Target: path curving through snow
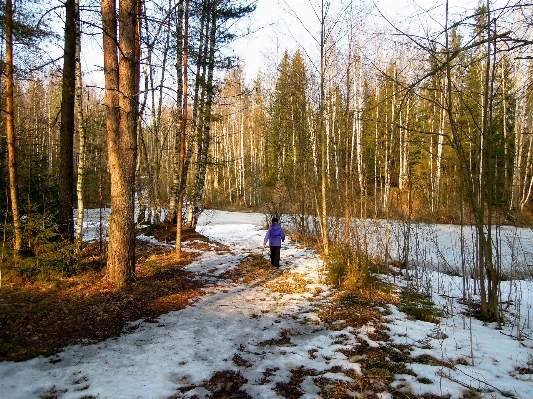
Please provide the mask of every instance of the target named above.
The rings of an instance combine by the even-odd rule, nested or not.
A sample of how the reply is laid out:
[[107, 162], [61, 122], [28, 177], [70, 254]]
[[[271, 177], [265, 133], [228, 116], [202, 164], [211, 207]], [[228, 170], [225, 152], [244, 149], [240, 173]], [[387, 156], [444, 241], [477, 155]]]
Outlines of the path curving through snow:
[[[218, 215], [219, 223], [212, 219], [199, 229], [202, 234], [229, 247], [231, 252], [212, 251], [205, 252], [186, 268], [212, 284], [207, 288], [208, 294], [199, 298], [197, 302], [182, 310], [162, 315], [155, 324], [140, 320], [134, 323], [135, 331], [100, 343], [68, 347], [52, 358], [37, 358], [20, 363], [0, 362], [0, 397], [5, 399], [50, 397], [61, 398], [135, 398], [208, 397], [212, 392], [205, 388], [207, 382], [218, 372], [223, 372], [232, 378], [243, 377], [235, 389], [254, 398], [277, 398], [276, 389], [290, 382], [293, 370], [304, 368], [325, 374], [331, 379], [349, 380], [343, 373], [330, 372], [335, 366], [348, 370], [359, 370], [359, 364], [351, 362], [338, 350], [356, 344], [355, 336], [346, 331], [332, 331], [324, 328], [313, 311], [315, 307], [327, 299], [330, 293], [328, 286], [322, 283], [324, 276], [323, 263], [316, 254], [293, 243], [288, 238], [282, 249], [281, 267], [277, 275], [278, 280], [289, 282], [293, 279], [308, 281], [305, 292], [296, 294], [282, 293], [268, 288], [268, 284], [251, 284], [219, 278], [222, 274], [235, 268], [252, 253], [267, 257], [267, 250], [262, 250], [262, 242], [265, 232], [261, 227], [261, 218], [252, 216], [246, 219], [247, 223], [228, 223], [227, 217]], [[312, 377], [306, 377], [296, 389], [309, 398], [318, 398], [319, 389], [314, 385]]]
[[[457, 399], [467, 397], [532, 399], [533, 395], [533, 335], [529, 317], [533, 295], [533, 282], [527, 280], [502, 283], [502, 294], [521, 310], [513, 320], [512, 311], [507, 312], [508, 322], [498, 331], [495, 326], [469, 317], [460, 297], [461, 278], [424, 270], [419, 281], [430, 291], [434, 302], [444, 313], [439, 325], [409, 318], [395, 306], [388, 304], [384, 321], [390, 341], [376, 342], [369, 338], [377, 328], [371, 324], [356, 328], [340, 323], [330, 330], [320, 319], [316, 311], [331, 299], [333, 292], [324, 282], [325, 272], [322, 261], [313, 251], [299, 246], [288, 238], [282, 248], [281, 268], [270, 273], [267, 280], [251, 281], [238, 272], [250, 259], [265, 264], [268, 253], [262, 248], [264, 215], [212, 211], [203, 215], [199, 229], [201, 233], [226, 246], [228, 250], [214, 244], [186, 268], [208, 283], [205, 295], [185, 309], [165, 314], [156, 320], [138, 320], [125, 329], [132, 332], [98, 343], [68, 347], [52, 358], [37, 358], [23, 362], [0, 362], [0, 399], [63, 398], [158, 399], [228, 397], [235, 398], [319, 398], [321, 391], [317, 384], [341, 386], [343, 394], [353, 397], [392, 398], [391, 392], [400, 392], [413, 397], [443, 397]], [[359, 381], [373, 380], [373, 373], [384, 370], [365, 363], [366, 356], [363, 347], [384, 349], [402, 354], [406, 360], [403, 374], [394, 374], [391, 384], [378, 386], [377, 392], [358, 392]], [[402, 277], [381, 277], [401, 285]], [[521, 330], [522, 340], [517, 340], [515, 323]], [[301, 290], [283, 290], [292, 284]], [[360, 349], [358, 355], [347, 357], [356, 348]]]

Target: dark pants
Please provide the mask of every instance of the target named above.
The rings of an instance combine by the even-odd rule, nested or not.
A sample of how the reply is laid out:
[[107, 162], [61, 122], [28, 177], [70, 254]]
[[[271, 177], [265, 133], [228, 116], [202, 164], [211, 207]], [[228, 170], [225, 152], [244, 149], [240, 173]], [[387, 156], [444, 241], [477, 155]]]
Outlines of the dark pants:
[[270, 254], [271, 264], [276, 267], [278, 267], [280, 266], [279, 261], [280, 263], [280, 252], [281, 246], [270, 246]]

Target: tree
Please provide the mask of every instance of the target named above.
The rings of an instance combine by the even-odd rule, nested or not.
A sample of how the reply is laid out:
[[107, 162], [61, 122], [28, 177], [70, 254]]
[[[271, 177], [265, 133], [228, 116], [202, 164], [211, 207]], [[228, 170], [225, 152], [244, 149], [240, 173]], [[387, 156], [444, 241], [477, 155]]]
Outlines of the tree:
[[[493, 183], [495, 176], [493, 160], [494, 131], [492, 105], [494, 98], [493, 92], [494, 80], [490, 77], [494, 66], [492, 62], [492, 46], [496, 38], [496, 32], [492, 32], [490, 5], [487, 1], [486, 7], [478, 9], [479, 23], [481, 35], [477, 48], [485, 47], [485, 53], [479, 58], [482, 62], [480, 90], [476, 91], [481, 95], [481, 101], [478, 102], [480, 119], [477, 124], [478, 135], [474, 136], [474, 142], [477, 149], [473, 159], [476, 165], [473, 169], [471, 163], [472, 155], [465, 151], [463, 138], [454, 108], [454, 84], [452, 77], [452, 63], [448, 27], [446, 26], [445, 64], [447, 89], [446, 106], [446, 112], [450, 126], [451, 134], [448, 139], [459, 161], [466, 194], [474, 218], [478, 242], [478, 264], [481, 305], [481, 310], [485, 317], [499, 321], [498, 301], [500, 277], [493, 260], [492, 218], [493, 214]], [[475, 117], [471, 108], [469, 108], [470, 116]], [[446, 15], [446, 24], [448, 24], [448, 15]], [[456, 94], [460, 98], [463, 93]]]
[[186, 137], [188, 110], [187, 98], [188, 88], [188, 75], [187, 71], [188, 67], [188, 44], [189, 8], [189, 0], [185, 0], [185, 9], [183, 43], [183, 91], [182, 112], [180, 138], [179, 153], [179, 165], [178, 182], [177, 217], [176, 228], [177, 232], [176, 241], [176, 253], [179, 259], [181, 256], [181, 245], [183, 221], [183, 213], [182, 211], [184, 199], [185, 185], [185, 165], [186, 151], [185, 147], [186, 143]]
[[[184, 52], [189, 50], [184, 48], [184, 5], [183, 7], [184, 0], [178, 0], [177, 12], [174, 12], [176, 21], [175, 22], [176, 29], [175, 33], [176, 45], [176, 102], [176, 110], [174, 111], [176, 124], [178, 124], [183, 115], [184, 99], [183, 91], [185, 82], [184, 77]], [[181, 120], [180, 129], [175, 129], [175, 133], [172, 169], [172, 184], [171, 193], [169, 201], [169, 209], [166, 220], [167, 223], [176, 223], [178, 210], [177, 204], [179, 192], [181, 185], [180, 181], [181, 161], [180, 157], [181, 151], [181, 138], [183, 121]]]
[[269, 192], [270, 198], [265, 198], [270, 213], [278, 216], [285, 213], [294, 215], [294, 222], [298, 232], [303, 235], [307, 233], [308, 220], [306, 215], [315, 214], [312, 206], [313, 198], [313, 191], [309, 181], [316, 180], [316, 176], [312, 176], [314, 156], [311, 152], [311, 139], [308, 124], [308, 73], [301, 52], [297, 50], [291, 58], [286, 50], [278, 66], [279, 72], [268, 111], [269, 118], [266, 150], [267, 162], [263, 184], [270, 188]]
[[109, 281], [119, 286], [129, 283], [135, 276], [135, 238], [134, 205], [135, 169], [137, 154], [137, 121], [139, 65], [139, 16], [140, 0], [120, 0], [118, 14], [114, 0], [102, 0], [102, 16], [105, 84], [107, 114], [106, 121], [108, 144], [109, 167], [111, 176], [111, 213], [109, 225], [109, 241], [107, 265], [107, 275]]
[[74, 199], [74, 180], [73, 161], [75, 121], [76, 54], [77, 32], [77, 13], [76, 0], [66, 0], [66, 7], [64, 45], [64, 57], [62, 85], [61, 119], [60, 138], [59, 165], [59, 206], [58, 211], [59, 227], [59, 231], [65, 241], [72, 243], [74, 240], [74, 223], [73, 219]]
[[82, 229], [83, 225], [85, 204], [84, 197], [84, 188], [85, 186], [84, 175], [86, 159], [86, 122], [83, 111], [83, 95], [82, 74], [80, 58], [81, 52], [81, 34], [79, 12], [79, 0], [75, 0], [76, 10], [76, 52], [75, 61], [76, 65], [75, 76], [76, 83], [75, 84], [76, 111], [77, 115], [78, 145], [79, 156], [78, 163], [76, 192], [77, 190], [77, 207], [78, 209], [77, 222], [75, 230], [75, 239], [77, 246], [77, 252], [81, 249], [83, 234]]
[[217, 56], [221, 46], [235, 38], [227, 29], [226, 25], [247, 15], [255, 9], [255, 4], [243, 5], [231, 3], [227, 4], [219, 0], [204, 0], [201, 5], [200, 13], [201, 17], [199, 37], [196, 56], [197, 69], [193, 105], [193, 113], [192, 122], [196, 131], [196, 140], [197, 150], [195, 175], [188, 222], [192, 228], [196, 228], [198, 217], [201, 211], [201, 202], [204, 192], [209, 150], [211, 139], [211, 128], [214, 117], [212, 113], [212, 109], [216, 88], [214, 77], [215, 68], [222, 65], [227, 67], [230, 60], [217, 60]]
[[5, 99], [6, 129], [8, 153], [8, 163], [11, 206], [15, 238], [14, 239], [14, 250], [19, 252], [22, 248], [22, 228], [20, 216], [17, 169], [17, 160], [16, 139], [14, 119], [14, 107], [13, 103], [14, 99], [13, 36], [13, 6], [11, 0], [6, 0], [5, 5], [5, 24], [6, 46], [6, 62]]
[[326, 19], [327, 13], [324, 4], [324, 0], [322, 0], [320, 10], [320, 41], [319, 45], [320, 49], [320, 83], [318, 123], [318, 136], [320, 139], [320, 159], [321, 163], [320, 167], [321, 195], [320, 221], [323, 251], [326, 258], [329, 254], [329, 234], [328, 211], [328, 200], [327, 193], [328, 179], [326, 167], [327, 161], [327, 141], [326, 132], [324, 126], [325, 91], [326, 45]]

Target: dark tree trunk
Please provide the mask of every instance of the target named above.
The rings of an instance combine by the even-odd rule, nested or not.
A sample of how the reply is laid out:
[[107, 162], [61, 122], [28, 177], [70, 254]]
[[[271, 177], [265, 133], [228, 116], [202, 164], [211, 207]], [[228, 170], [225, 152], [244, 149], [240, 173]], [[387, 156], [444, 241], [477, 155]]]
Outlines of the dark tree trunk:
[[214, 74], [215, 61], [214, 57], [215, 53], [217, 21], [217, 0], [214, 0], [211, 4], [211, 8], [208, 15], [208, 20], [210, 20], [209, 29], [207, 37], [206, 48], [207, 49], [205, 61], [207, 75], [203, 74], [205, 80], [202, 92], [202, 99], [200, 100], [199, 115], [200, 117], [198, 129], [199, 130], [198, 139], [197, 169], [196, 176], [193, 217], [191, 227], [196, 228], [198, 217], [201, 211], [201, 202], [205, 185], [208, 153], [211, 139], [211, 135], [210, 131], [211, 125], [211, 115], [214, 92], [213, 78]]
[[[183, 72], [184, 39], [183, 24], [183, 6], [184, 0], [179, 0], [178, 3], [176, 26], [176, 77], [177, 81], [176, 96], [176, 100], [177, 108], [175, 114], [176, 127], [183, 116], [183, 108], [182, 104], [183, 100], [184, 79]], [[175, 132], [175, 139], [172, 175], [172, 183], [171, 194], [169, 200], [169, 211], [166, 218], [166, 223], [176, 223], [177, 219], [177, 201], [179, 186], [180, 155], [181, 135], [181, 122]]]
[[62, 89], [61, 115], [59, 163], [59, 208], [58, 212], [59, 230], [63, 240], [73, 243], [74, 239], [73, 205], [74, 199], [74, 184], [73, 161], [74, 136], [75, 128], [75, 88], [76, 54], [76, 5], [75, 0], [66, 0], [66, 11], [64, 45], [64, 59]]
[[183, 87], [182, 118], [180, 138], [179, 153], [178, 195], [177, 202], [177, 220], [176, 253], [179, 259], [181, 256], [181, 245], [183, 218], [182, 208], [183, 208], [185, 185], [185, 163], [186, 153], [185, 149], [186, 141], [186, 135], [188, 111], [187, 103], [188, 81], [187, 83], [188, 75], [187, 71], [188, 63], [188, 38], [189, 0], [185, 0], [186, 4], [185, 9], [185, 21], [183, 50]]

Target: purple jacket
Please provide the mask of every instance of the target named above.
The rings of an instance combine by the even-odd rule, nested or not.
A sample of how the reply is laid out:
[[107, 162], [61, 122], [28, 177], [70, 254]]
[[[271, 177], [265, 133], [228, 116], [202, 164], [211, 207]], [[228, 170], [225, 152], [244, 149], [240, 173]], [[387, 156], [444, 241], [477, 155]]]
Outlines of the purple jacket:
[[275, 223], [268, 229], [268, 230], [265, 236], [264, 241], [264, 246], [270, 239], [270, 246], [281, 246], [281, 242], [285, 240], [285, 234], [283, 230], [279, 224]]

